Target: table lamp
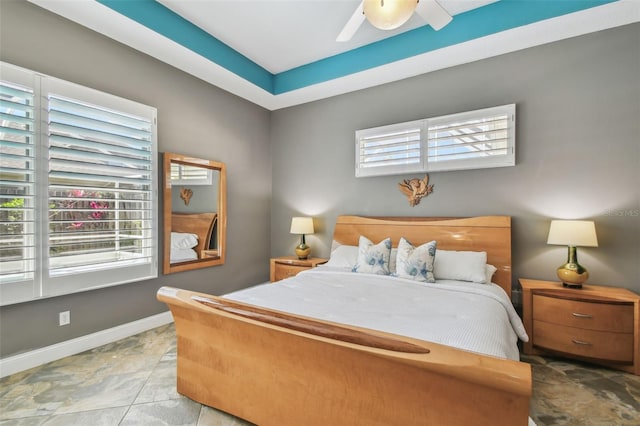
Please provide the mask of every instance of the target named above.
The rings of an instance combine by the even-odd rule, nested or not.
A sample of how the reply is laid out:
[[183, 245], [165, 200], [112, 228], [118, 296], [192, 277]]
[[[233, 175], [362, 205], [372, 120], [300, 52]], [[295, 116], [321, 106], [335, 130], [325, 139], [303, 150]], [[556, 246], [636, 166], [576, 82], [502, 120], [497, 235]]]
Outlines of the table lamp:
[[295, 248], [295, 252], [299, 259], [308, 259], [310, 252], [310, 247], [306, 245], [305, 238], [305, 234], [313, 234], [314, 232], [313, 219], [310, 217], [293, 217], [291, 224], [290, 233], [295, 234], [301, 234], [301, 243]]
[[552, 220], [550, 226], [547, 244], [562, 245], [568, 245], [568, 258], [566, 263], [560, 266], [557, 270], [557, 275], [565, 287], [576, 288], [581, 288], [583, 283], [587, 280], [589, 275], [586, 269], [578, 263], [577, 254], [577, 246], [590, 247], [598, 247], [594, 221], [565, 220]]

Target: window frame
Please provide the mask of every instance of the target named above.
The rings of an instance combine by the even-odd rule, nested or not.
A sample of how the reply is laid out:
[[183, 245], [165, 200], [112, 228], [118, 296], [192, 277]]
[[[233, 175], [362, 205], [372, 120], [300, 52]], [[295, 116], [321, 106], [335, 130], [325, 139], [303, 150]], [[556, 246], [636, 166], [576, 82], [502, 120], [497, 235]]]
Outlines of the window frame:
[[[399, 123], [359, 130], [355, 131], [355, 177], [368, 177], [423, 172], [431, 172], [478, 169], [514, 166], [516, 149], [516, 104], [508, 104], [499, 106]], [[485, 151], [483, 157], [476, 156], [471, 158], [441, 161], [429, 161], [429, 154], [430, 130], [432, 126], [485, 119], [497, 115], [506, 115], [506, 147], [500, 149], [506, 151], [503, 155], [487, 155]], [[363, 162], [363, 145], [366, 140], [391, 133], [400, 133], [420, 126], [420, 161], [412, 164], [395, 164], [390, 166], [366, 167], [360, 167]]]
[[[35, 158], [35, 204], [34, 237], [35, 272], [32, 279], [0, 282], [0, 305], [6, 305], [117, 285], [158, 277], [158, 207], [157, 112], [156, 108], [73, 83], [38, 73], [0, 61], [0, 69], [3, 81], [27, 86], [24, 82], [31, 82], [36, 101], [34, 106], [35, 124], [34, 134]], [[139, 220], [145, 224], [141, 233], [149, 241], [139, 248], [138, 261], [113, 262], [107, 267], [72, 267], [63, 273], [52, 273], [49, 245], [52, 238], [49, 223], [50, 182], [48, 174], [49, 163], [48, 95], [62, 96], [142, 119], [149, 125], [149, 148], [145, 169], [150, 178], [140, 203], [146, 207]], [[101, 254], [103, 260], [121, 251], [120, 247]], [[120, 240], [119, 232], [113, 232], [113, 246], [117, 248]], [[96, 256], [87, 252], [75, 254], [74, 256]], [[117, 215], [116, 222], [122, 220]], [[114, 187], [111, 192], [120, 190]]]

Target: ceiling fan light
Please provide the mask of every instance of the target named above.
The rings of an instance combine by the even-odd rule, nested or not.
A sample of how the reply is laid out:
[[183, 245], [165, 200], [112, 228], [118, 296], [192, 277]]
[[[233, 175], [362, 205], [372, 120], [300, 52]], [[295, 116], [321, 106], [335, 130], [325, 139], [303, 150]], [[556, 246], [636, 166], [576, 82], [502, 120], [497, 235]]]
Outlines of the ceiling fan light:
[[384, 30], [391, 30], [397, 28], [406, 22], [412, 15], [417, 5], [417, 0], [363, 0], [363, 11], [366, 18], [371, 24], [377, 28]]

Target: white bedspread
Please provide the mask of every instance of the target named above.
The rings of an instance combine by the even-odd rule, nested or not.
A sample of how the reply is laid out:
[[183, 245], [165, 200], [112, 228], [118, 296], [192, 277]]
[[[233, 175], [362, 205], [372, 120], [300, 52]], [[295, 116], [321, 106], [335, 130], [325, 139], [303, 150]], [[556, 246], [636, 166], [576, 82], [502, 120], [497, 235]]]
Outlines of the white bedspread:
[[228, 299], [311, 317], [399, 334], [493, 356], [515, 360], [519, 359], [517, 339], [528, 340], [524, 327], [505, 292], [496, 284], [478, 284], [456, 281], [439, 281], [434, 284], [421, 283], [394, 277], [348, 272], [343, 269], [324, 266], [305, 271], [294, 277], [271, 284], [264, 284], [225, 295]]

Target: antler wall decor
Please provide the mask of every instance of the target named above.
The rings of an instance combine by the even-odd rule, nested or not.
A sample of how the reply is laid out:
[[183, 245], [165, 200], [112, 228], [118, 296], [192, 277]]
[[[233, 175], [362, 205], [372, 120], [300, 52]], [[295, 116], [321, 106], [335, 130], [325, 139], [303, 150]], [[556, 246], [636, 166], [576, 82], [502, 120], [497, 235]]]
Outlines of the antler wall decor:
[[428, 173], [423, 180], [416, 178], [408, 180], [406, 179], [399, 183], [398, 184], [400, 191], [406, 195], [411, 206], [414, 207], [419, 204], [421, 199], [427, 196], [433, 192], [433, 185], [428, 185], [429, 179]]
[[193, 192], [191, 189], [187, 188], [181, 188], [180, 191], [180, 198], [184, 201], [185, 205], [189, 205], [190, 200], [193, 194]]

